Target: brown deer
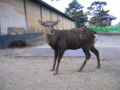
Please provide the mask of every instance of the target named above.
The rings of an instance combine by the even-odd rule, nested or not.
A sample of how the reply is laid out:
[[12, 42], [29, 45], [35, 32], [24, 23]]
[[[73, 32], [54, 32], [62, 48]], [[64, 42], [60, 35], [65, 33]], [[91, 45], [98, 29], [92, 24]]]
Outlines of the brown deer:
[[[86, 57], [85, 60], [82, 65], [78, 71], [82, 71], [82, 70], [85, 65], [87, 61], [91, 56], [90, 51], [91, 51], [96, 55], [97, 59], [97, 68], [100, 68], [100, 62], [99, 53], [98, 51], [94, 46], [95, 41], [97, 33], [96, 32], [91, 30], [88, 28], [84, 27], [68, 30], [56, 30], [55, 31], [54, 26], [58, 24], [60, 20], [54, 21], [46, 21], [44, 22], [40, 20], [38, 20], [39, 23], [45, 27], [45, 28], [44, 32], [47, 43], [49, 44], [54, 51], [54, 61], [53, 66], [51, 71], [52, 71], [56, 70], [55, 71], [54, 75], [58, 74], [59, 65], [62, 57], [63, 57], [63, 55], [65, 51], [65, 50], [72, 49], [77, 49], [82, 48], [83, 52], [84, 52]], [[56, 64], [56, 60], [57, 62], [57, 67]]]

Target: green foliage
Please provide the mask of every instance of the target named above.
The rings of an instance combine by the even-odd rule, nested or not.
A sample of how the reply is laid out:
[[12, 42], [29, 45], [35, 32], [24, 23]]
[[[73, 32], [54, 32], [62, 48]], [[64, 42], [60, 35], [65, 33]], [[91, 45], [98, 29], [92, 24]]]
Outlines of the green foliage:
[[85, 22], [87, 21], [87, 17], [83, 12], [83, 7], [79, 2], [78, 4], [77, 0], [73, 0], [70, 4], [69, 2], [69, 7], [65, 9], [65, 13], [69, 16], [73, 18], [76, 22], [78, 28], [79, 27], [84, 26]]
[[95, 31], [119, 31], [120, 33], [120, 25], [116, 25], [118, 26], [111, 26], [103, 28], [101, 27], [97, 27], [89, 28]]

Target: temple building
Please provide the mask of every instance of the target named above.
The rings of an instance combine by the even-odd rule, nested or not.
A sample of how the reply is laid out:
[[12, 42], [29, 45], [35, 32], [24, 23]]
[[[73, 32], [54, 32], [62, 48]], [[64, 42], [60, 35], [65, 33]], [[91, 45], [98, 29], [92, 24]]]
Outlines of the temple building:
[[107, 15], [106, 15], [102, 17], [100, 18], [102, 18], [104, 27], [107, 26], [111, 26], [112, 19], [113, 20], [117, 19], [116, 18], [116, 17], [109, 14]]

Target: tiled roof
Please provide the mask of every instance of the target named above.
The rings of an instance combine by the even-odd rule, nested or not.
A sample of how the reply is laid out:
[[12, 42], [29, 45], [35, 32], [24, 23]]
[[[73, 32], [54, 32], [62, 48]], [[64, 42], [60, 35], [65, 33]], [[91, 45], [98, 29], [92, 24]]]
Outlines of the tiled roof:
[[116, 17], [109, 14], [107, 15], [106, 15], [100, 18], [107, 18], [116, 19]]

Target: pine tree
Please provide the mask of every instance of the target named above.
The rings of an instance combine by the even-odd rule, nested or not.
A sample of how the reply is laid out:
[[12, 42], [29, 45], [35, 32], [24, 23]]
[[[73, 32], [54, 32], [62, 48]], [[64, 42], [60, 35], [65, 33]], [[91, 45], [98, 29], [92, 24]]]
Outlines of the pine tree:
[[76, 21], [76, 26], [79, 27], [84, 26], [85, 22], [87, 21], [87, 17], [83, 12], [83, 8], [84, 8], [81, 4], [76, 1], [78, 0], [74, 0], [70, 3], [69, 3], [68, 7], [69, 5], [69, 7], [65, 9], [65, 14], [66, 14], [71, 17]]

